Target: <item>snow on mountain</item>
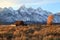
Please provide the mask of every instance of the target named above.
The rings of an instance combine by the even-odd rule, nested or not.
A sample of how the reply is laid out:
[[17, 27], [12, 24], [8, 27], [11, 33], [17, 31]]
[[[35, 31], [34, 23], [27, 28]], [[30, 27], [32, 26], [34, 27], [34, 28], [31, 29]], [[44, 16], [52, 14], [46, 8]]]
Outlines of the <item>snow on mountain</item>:
[[56, 23], [60, 23], [60, 13], [56, 13], [55, 15], [54, 13], [54, 18], [53, 22]]
[[[14, 22], [18, 20], [26, 21], [39, 22], [43, 23], [46, 22], [48, 15], [52, 13], [50, 12], [48, 12], [40, 8], [35, 9], [31, 8], [27, 8], [24, 6], [21, 7], [17, 10], [15, 10], [12, 8], [11, 7], [2, 9], [0, 7], [0, 21], [3, 22]], [[2, 10], [2, 11], [1, 12], [1, 10]]]

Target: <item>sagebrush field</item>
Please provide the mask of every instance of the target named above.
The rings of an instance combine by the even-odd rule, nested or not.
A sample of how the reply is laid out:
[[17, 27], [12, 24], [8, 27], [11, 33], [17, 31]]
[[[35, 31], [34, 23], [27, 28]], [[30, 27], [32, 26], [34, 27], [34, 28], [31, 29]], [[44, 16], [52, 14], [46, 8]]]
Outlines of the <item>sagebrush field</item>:
[[0, 40], [60, 40], [60, 25], [47, 25], [49, 26], [45, 25], [35, 24], [31, 25], [23, 26], [24, 25], [17, 26], [5, 25], [0, 25]]

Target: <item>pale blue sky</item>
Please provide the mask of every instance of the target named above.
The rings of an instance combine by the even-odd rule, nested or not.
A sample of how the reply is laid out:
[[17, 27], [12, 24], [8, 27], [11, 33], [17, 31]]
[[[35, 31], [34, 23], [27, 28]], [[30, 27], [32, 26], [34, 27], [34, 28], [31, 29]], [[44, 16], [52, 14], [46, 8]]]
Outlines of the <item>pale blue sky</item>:
[[27, 7], [31, 7], [35, 8], [40, 7], [45, 10], [53, 12], [53, 13], [60, 12], [60, 0], [0, 0], [0, 7], [4, 8], [5, 7], [14, 7], [12, 8], [17, 9], [23, 5], [25, 5]]

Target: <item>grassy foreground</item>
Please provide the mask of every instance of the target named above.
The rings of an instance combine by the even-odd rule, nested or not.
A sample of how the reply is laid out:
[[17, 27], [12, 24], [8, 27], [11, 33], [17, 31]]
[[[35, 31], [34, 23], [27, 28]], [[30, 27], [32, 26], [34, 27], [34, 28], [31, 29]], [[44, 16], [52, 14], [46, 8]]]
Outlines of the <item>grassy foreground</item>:
[[60, 25], [49, 25], [51, 26], [47, 25], [49, 26], [43, 25], [32, 25], [22, 26], [24, 25], [16, 26], [4, 25], [0, 25], [0, 40], [60, 40]]

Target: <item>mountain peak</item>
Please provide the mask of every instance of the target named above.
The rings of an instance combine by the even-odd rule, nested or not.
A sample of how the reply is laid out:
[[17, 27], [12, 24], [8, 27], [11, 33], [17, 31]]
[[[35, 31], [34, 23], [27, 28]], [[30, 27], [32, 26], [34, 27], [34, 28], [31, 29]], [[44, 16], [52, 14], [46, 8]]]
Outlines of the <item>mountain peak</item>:
[[24, 5], [19, 8], [20, 9], [25, 9], [26, 7]]
[[43, 11], [43, 9], [39, 7], [36, 9], [40, 12], [41, 11]]
[[[21, 6], [18, 10], [15, 10], [12, 7], [9, 7], [9, 8], [4, 8], [2, 12], [0, 12], [0, 21], [2, 21], [2, 22], [13, 22], [18, 20], [22, 20], [22, 21], [32, 21], [32, 22], [40, 22], [40, 23], [43, 23], [47, 21], [47, 18], [51, 14], [51, 12], [48, 12], [42, 9], [40, 7], [36, 9], [33, 9], [33, 8], [26, 8], [25, 6]], [[58, 22], [60, 19], [58, 19]], [[53, 14], [53, 15], [55, 15]], [[12, 10], [13, 10], [13, 11]], [[56, 19], [57, 20], [57, 19]], [[57, 21], [56, 22], [57, 22]]]

